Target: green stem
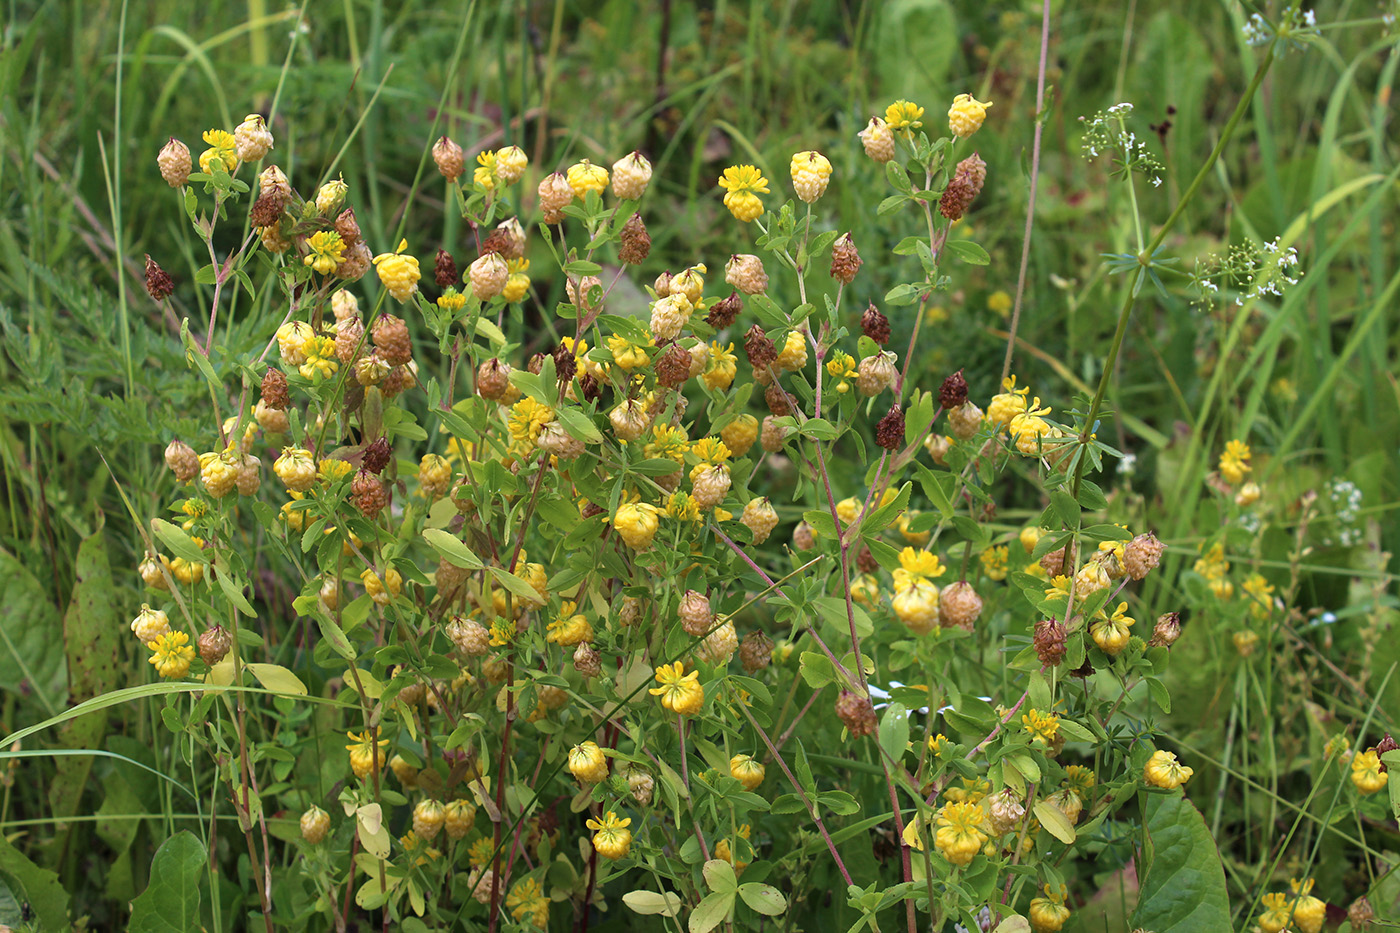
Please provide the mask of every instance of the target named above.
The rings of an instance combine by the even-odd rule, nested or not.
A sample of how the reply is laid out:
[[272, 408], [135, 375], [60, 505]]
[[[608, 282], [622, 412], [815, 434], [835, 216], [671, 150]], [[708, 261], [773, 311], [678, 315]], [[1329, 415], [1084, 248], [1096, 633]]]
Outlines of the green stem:
[[[1268, 48], [1248, 87], [1231, 116], [1214, 148], [1173, 211], [1150, 242], [1139, 254], [1139, 260], [1145, 268], [1155, 250], [1159, 247], [1204, 183], [1244, 115], [1274, 60], [1275, 39]], [[1080, 438], [1081, 444], [1087, 444], [1092, 435], [1124, 338], [1129, 317], [1136, 297], [1135, 290], [1130, 289], [1120, 312], [1110, 348], [1099, 383], [1084, 422]], [[1080, 489], [1086, 457], [1080, 457], [1076, 464], [1072, 492], [1077, 496]]]

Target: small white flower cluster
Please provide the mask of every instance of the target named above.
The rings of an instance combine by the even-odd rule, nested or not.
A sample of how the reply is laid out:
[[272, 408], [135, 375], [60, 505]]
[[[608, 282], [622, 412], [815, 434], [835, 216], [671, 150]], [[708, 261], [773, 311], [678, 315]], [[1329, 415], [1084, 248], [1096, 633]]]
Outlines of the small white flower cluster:
[[1121, 102], [1095, 114], [1092, 118], [1079, 117], [1080, 122], [1084, 124], [1085, 134], [1081, 146], [1086, 159], [1093, 159], [1104, 153], [1116, 154], [1120, 156], [1118, 163], [1122, 172], [1139, 171], [1149, 176], [1152, 186], [1157, 187], [1162, 184], [1161, 172], [1165, 169], [1145, 143], [1126, 127], [1126, 118], [1133, 112], [1134, 106], [1128, 102]]
[[1305, 48], [1306, 44], [1302, 37], [1310, 37], [1319, 35], [1314, 11], [1291, 6], [1283, 9], [1276, 26], [1268, 22], [1258, 13], [1254, 13], [1244, 25], [1242, 31], [1247, 43], [1252, 46], [1260, 46], [1268, 43], [1277, 35], [1286, 42], [1289, 47], [1300, 50]]
[[1358, 544], [1362, 541], [1362, 530], [1359, 523], [1359, 510], [1363, 501], [1363, 493], [1352, 481], [1338, 478], [1334, 478], [1327, 483], [1327, 492], [1332, 505], [1337, 531], [1335, 539], [1329, 537], [1326, 543], [1349, 547]]
[[1197, 259], [1197, 269], [1190, 282], [1198, 295], [1192, 303], [1204, 311], [1211, 310], [1221, 296], [1221, 287], [1234, 288], [1235, 306], [1242, 306], [1245, 302], [1269, 295], [1281, 297], [1287, 287], [1297, 284], [1302, 274], [1296, 249], [1292, 247], [1282, 248], [1280, 237], [1261, 246], [1250, 242], [1229, 248], [1224, 255], [1210, 254]]
[[1127, 451], [1118, 462], [1116, 472], [1120, 475], [1126, 477], [1132, 476], [1136, 473], [1137, 458], [1136, 454]]

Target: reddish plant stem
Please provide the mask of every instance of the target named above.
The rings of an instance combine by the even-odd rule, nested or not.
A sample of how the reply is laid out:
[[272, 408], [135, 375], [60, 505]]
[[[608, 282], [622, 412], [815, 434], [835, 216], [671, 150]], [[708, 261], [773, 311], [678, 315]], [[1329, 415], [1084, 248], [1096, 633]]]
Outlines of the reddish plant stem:
[[767, 734], [757, 722], [743, 703], [738, 703], [737, 706], [764, 742], [771, 756], [777, 763], [802, 800], [825, 842], [846, 884], [850, 885], [854, 883], [820, 815], [808, 797], [805, 791], [782, 757], [778, 749]]

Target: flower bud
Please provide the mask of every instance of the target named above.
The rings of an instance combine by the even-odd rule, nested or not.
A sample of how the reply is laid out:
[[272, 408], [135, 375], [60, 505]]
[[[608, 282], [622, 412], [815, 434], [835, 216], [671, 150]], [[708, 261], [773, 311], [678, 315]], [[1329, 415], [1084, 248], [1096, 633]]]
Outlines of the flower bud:
[[299, 821], [301, 834], [304, 840], [313, 845], [321, 843], [327, 835], [330, 825], [329, 813], [314, 805], [302, 814]]

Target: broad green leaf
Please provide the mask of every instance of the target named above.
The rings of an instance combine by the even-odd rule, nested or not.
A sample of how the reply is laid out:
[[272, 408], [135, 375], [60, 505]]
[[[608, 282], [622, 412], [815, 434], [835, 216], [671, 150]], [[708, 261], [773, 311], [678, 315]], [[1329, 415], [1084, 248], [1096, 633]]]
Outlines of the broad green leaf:
[[0, 590], [5, 596], [0, 602], [0, 690], [18, 696], [32, 688], [51, 715], [63, 708], [67, 678], [63, 639], [59, 636], [61, 624], [57, 611], [47, 598], [42, 585], [22, 562], [0, 550]]
[[175, 556], [194, 563], [202, 563], [206, 561], [206, 556], [198, 544], [180, 527], [162, 519], [157, 518], [152, 520], [152, 529], [155, 535], [171, 552]]
[[768, 916], [779, 916], [786, 910], [787, 904], [786, 899], [778, 889], [769, 885], [756, 882], [752, 882], [738, 886], [738, 894], [751, 909]]
[[1074, 826], [1060, 809], [1046, 800], [1039, 800], [1034, 807], [1034, 814], [1044, 827], [1057, 839], [1067, 845], [1073, 844], [1076, 838], [1076, 832]]
[[647, 915], [658, 914], [668, 917], [675, 917], [679, 912], [682, 902], [679, 896], [670, 892], [662, 893], [638, 890], [629, 892], [623, 895], [623, 903], [636, 913]]
[[[116, 611], [117, 603], [103, 532], [100, 528], [80, 543], [76, 557], [76, 581], [63, 623], [63, 642], [67, 656], [70, 703], [82, 702], [118, 686], [121, 679], [119, 667], [112, 662], [119, 654], [120, 623]], [[77, 811], [93, 760], [91, 756], [61, 756], [55, 759], [55, 774], [48, 788], [52, 815], [59, 819], [74, 815]], [[103, 710], [65, 723], [59, 733], [61, 744], [72, 749], [103, 748], [107, 728], [107, 712]], [[57, 845], [54, 850], [62, 851], [65, 845]]]
[[186, 829], [167, 840], [153, 858], [148, 888], [132, 902], [132, 912], [129, 930], [133, 933], [181, 933], [199, 928], [200, 885], [207, 853], [196, 837]]
[[965, 263], [974, 265], [985, 266], [990, 264], [990, 256], [984, 248], [970, 240], [949, 240], [946, 244], [946, 250]]
[[304, 695], [308, 692], [305, 684], [291, 671], [279, 665], [264, 663], [249, 663], [244, 666], [265, 688], [274, 693], [292, 695]]
[[43, 869], [36, 865], [10, 843], [4, 836], [0, 836], [0, 871], [8, 875], [8, 879], [18, 890], [11, 888], [11, 892], [20, 900], [29, 902], [35, 916], [44, 930], [64, 930], [69, 928], [67, 909], [69, 897], [61, 885], [56, 873]]
[[427, 529], [424, 533], [424, 538], [442, 557], [455, 566], [470, 570], [480, 570], [483, 565], [479, 558], [459, 539], [443, 529]]
[[1144, 805], [1144, 823], [1148, 841], [1145, 854], [1146, 869], [1142, 876], [1138, 906], [1130, 926], [1154, 930], [1170, 930], [1174, 933], [1214, 933], [1232, 928], [1228, 892], [1219, 853], [1201, 816], [1192, 803], [1179, 793], [1146, 793]]
[[540, 599], [540, 593], [524, 579], [501, 568], [490, 566], [489, 570], [493, 578], [512, 594], [518, 598], [537, 603]]
[[728, 861], [721, 859], [711, 859], [704, 864], [702, 872], [708, 887], [716, 893], [726, 893], [732, 895], [737, 887], [737, 881], [733, 867]]
[[899, 763], [908, 747], [910, 732], [909, 711], [903, 704], [891, 702], [886, 708], [879, 726], [879, 744], [884, 755], [893, 763]]
[[727, 893], [712, 893], [703, 898], [691, 913], [688, 922], [689, 933], [708, 933], [729, 917], [734, 907], [735, 894], [732, 890]]

